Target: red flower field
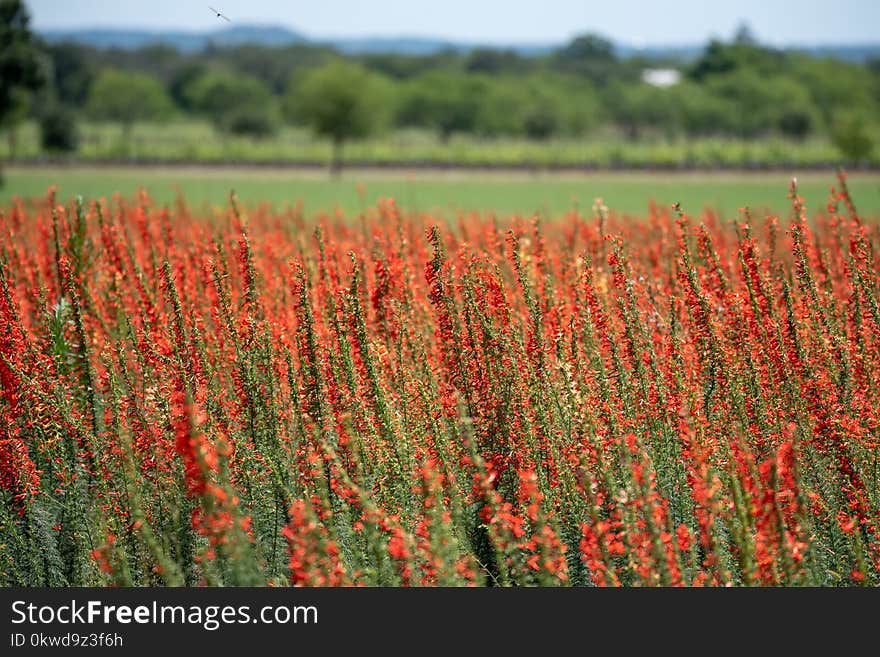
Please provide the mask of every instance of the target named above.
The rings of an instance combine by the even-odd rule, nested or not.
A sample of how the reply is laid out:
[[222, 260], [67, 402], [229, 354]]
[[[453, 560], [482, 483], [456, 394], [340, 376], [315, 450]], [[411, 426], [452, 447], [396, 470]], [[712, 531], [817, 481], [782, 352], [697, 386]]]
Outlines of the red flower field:
[[240, 208], [231, 198], [225, 210], [155, 207], [148, 198], [18, 204], [0, 209], [0, 580], [2, 586], [157, 585], [609, 586], [880, 585], [880, 278], [878, 221], [859, 217], [841, 175], [823, 211], [809, 215], [792, 186], [792, 210], [777, 216], [689, 216], [679, 208], [651, 207], [644, 217], [620, 217], [602, 206], [556, 219], [462, 215], [456, 221], [402, 212], [390, 198], [360, 216], [306, 220], [296, 209]]

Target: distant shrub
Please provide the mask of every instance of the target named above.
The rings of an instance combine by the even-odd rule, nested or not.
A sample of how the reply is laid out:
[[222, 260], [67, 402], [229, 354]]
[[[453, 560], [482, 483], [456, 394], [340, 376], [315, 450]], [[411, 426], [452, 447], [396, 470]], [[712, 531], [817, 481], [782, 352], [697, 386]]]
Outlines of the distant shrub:
[[74, 115], [70, 110], [59, 106], [50, 109], [44, 113], [39, 122], [41, 146], [47, 152], [66, 153], [75, 151], [79, 144], [79, 134]]
[[264, 138], [273, 135], [277, 129], [277, 123], [271, 113], [258, 106], [249, 106], [245, 105], [232, 109], [223, 116], [221, 126], [224, 131], [234, 135], [258, 138]]
[[557, 114], [549, 108], [536, 108], [525, 116], [524, 123], [524, 130], [527, 137], [534, 139], [546, 139], [552, 136], [559, 131], [559, 122]]
[[811, 114], [806, 111], [795, 109], [784, 111], [778, 121], [778, 125], [779, 129], [785, 136], [797, 139], [804, 139], [809, 133], [813, 126], [813, 122]]

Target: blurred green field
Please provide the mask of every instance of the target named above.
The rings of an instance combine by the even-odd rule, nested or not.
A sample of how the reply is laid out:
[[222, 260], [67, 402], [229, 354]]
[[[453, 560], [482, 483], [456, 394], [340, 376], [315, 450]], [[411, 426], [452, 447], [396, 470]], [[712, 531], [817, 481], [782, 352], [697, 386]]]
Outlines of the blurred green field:
[[[336, 180], [319, 170], [200, 167], [169, 169], [149, 167], [118, 168], [10, 167], [4, 168], [6, 183], [0, 192], [4, 204], [14, 196], [26, 199], [43, 196], [50, 185], [57, 185], [59, 200], [81, 195], [87, 198], [110, 197], [116, 193], [131, 197], [142, 186], [157, 203], [171, 203], [180, 192], [192, 206], [225, 204], [229, 191], [234, 189], [241, 202], [248, 205], [267, 202], [277, 207], [302, 202], [307, 216], [339, 208], [351, 215], [383, 198], [394, 197], [402, 208], [419, 211], [438, 211], [449, 217], [459, 210], [493, 211], [500, 214], [537, 212], [555, 217], [577, 205], [588, 210], [599, 196], [611, 210], [629, 214], [644, 214], [651, 201], [663, 204], [680, 202], [691, 214], [709, 206], [730, 215], [743, 206], [785, 214], [790, 206], [787, 197], [790, 173], [779, 171], [755, 173], [710, 172], [700, 173], [632, 173], [626, 172], [566, 173], [538, 173], [475, 171], [350, 170]], [[865, 215], [880, 215], [880, 173], [855, 173], [850, 176], [850, 188], [858, 208]], [[824, 209], [830, 184], [835, 182], [834, 171], [798, 173], [799, 187], [811, 210]]]
[[[616, 130], [598, 129], [586, 136], [533, 140], [514, 136], [482, 137], [457, 133], [444, 142], [435, 132], [422, 129], [398, 129], [348, 143], [345, 147], [346, 161], [368, 165], [402, 166], [430, 164], [438, 166], [563, 167], [587, 166], [619, 169], [685, 166], [689, 169], [747, 169], [760, 166], [823, 167], [842, 163], [841, 154], [828, 138], [816, 136], [801, 140], [772, 137], [748, 139], [646, 135], [638, 141], [625, 140]], [[207, 121], [177, 119], [161, 122], [139, 122], [133, 125], [130, 144], [124, 140], [121, 126], [112, 123], [83, 121], [79, 126], [81, 137], [79, 148], [72, 156], [79, 163], [115, 162], [212, 165], [233, 163], [294, 166], [329, 163], [332, 147], [330, 141], [300, 127], [284, 126], [272, 138], [258, 139], [222, 134]], [[14, 156], [6, 139], [0, 141], [0, 161], [41, 162], [47, 155], [41, 148], [37, 123], [27, 120], [16, 129], [16, 148]], [[864, 163], [880, 169], [880, 149], [875, 149]]]

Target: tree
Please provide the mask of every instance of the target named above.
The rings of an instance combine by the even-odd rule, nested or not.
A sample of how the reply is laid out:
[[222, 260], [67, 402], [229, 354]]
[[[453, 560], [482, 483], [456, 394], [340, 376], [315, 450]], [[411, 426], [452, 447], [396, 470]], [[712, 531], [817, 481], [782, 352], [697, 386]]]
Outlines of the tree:
[[186, 60], [184, 64], [172, 73], [168, 88], [171, 98], [177, 106], [187, 112], [196, 110], [193, 104], [194, 99], [191, 96], [192, 85], [200, 78], [208, 72], [208, 65], [202, 61], [197, 60]]
[[761, 75], [747, 68], [737, 68], [732, 72], [723, 74], [715, 73], [700, 83], [688, 79], [672, 88], [675, 106], [679, 109], [679, 119], [685, 131], [691, 136], [732, 135], [750, 139], [775, 132], [792, 139], [803, 139], [822, 124], [821, 116], [809, 88], [793, 77], [779, 74]]
[[721, 75], [733, 72], [737, 67], [738, 63], [733, 51], [718, 40], [713, 39], [708, 44], [700, 57], [694, 64], [689, 73], [691, 78], [698, 82], [702, 82], [708, 77], [715, 75]]
[[66, 153], [75, 151], [78, 145], [79, 137], [74, 117], [71, 111], [59, 105], [54, 105], [44, 112], [40, 119], [40, 129], [41, 145], [44, 150], [49, 152]]
[[633, 85], [620, 84], [615, 82], [609, 86], [605, 95], [607, 104], [616, 123], [622, 128], [629, 139], [634, 141], [640, 138], [644, 129], [649, 128], [663, 129], [668, 133], [674, 130], [678, 122], [678, 109], [675, 105], [672, 90], [657, 87], [644, 83]]
[[620, 68], [619, 62], [614, 52], [612, 43], [606, 39], [594, 34], [588, 34], [577, 37], [562, 48], [553, 53], [551, 61], [558, 70], [575, 74], [589, 79], [598, 84], [604, 84], [609, 81]]
[[52, 74], [53, 86], [61, 103], [66, 105], [81, 106], [86, 103], [90, 87], [95, 76], [95, 65], [98, 55], [94, 49], [74, 43], [60, 43], [47, 46], [47, 50], [52, 62]]
[[832, 140], [843, 156], [850, 162], [858, 162], [868, 158], [873, 150], [873, 141], [868, 131], [864, 117], [854, 112], [850, 112], [838, 117], [832, 128]]
[[733, 104], [721, 97], [710, 92], [705, 85], [695, 83], [689, 80], [685, 80], [669, 89], [672, 96], [674, 105], [678, 108], [680, 125], [688, 136], [705, 137], [731, 133], [735, 131], [737, 122], [737, 111]]
[[809, 133], [813, 127], [814, 121], [812, 113], [804, 109], [796, 107], [793, 107], [781, 113], [778, 120], [778, 128], [785, 136], [802, 141]]
[[235, 135], [256, 138], [267, 138], [274, 134], [278, 127], [273, 109], [268, 106], [255, 104], [253, 105], [240, 105], [224, 114], [222, 118], [221, 129], [226, 132]]
[[[524, 111], [528, 97], [523, 88], [523, 84], [518, 82], [518, 78], [494, 76], [468, 76], [461, 86], [460, 110], [468, 110], [473, 105], [473, 118], [461, 123], [458, 128], [483, 136], [494, 137], [505, 135], [519, 135], [523, 133], [524, 125]], [[459, 114], [458, 120], [464, 119], [465, 115]], [[439, 101], [448, 102], [450, 97]], [[441, 134], [444, 138], [449, 136]]]
[[123, 137], [126, 145], [130, 145], [131, 128], [136, 121], [161, 118], [171, 112], [172, 106], [170, 99], [159, 81], [149, 75], [136, 73], [125, 73], [112, 69], [104, 69], [94, 81], [90, 89], [88, 105], [89, 112], [93, 117], [120, 123], [123, 129]]
[[478, 78], [484, 87], [469, 97], [478, 99], [478, 109], [472, 131], [480, 135], [493, 137], [505, 135], [523, 136], [536, 140], [547, 139], [559, 134], [582, 135], [596, 111], [595, 105], [587, 95], [591, 90], [589, 83], [579, 78], [558, 76], [548, 72], [525, 76], [498, 76]]
[[604, 118], [604, 112], [595, 89], [588, 81], [576, 77], [543, 72], [522, 79], [521, 85], [526, 97], [524, 108], [526, 133], [538, 138], [542, 130], [546, 132], [548, 127], [553, 126], [552, 133], [573, 136], [582, 136]]
[[403, 92], [403, 96], [398, 111], [398, 121], [403, 125], [429, 127], [437, 131], [441, 140], [446, 142], [454, 132], [472, 132], [476, 129], [482, 107], [489, 96], [490, 88], [487, 80], [481, 76], [466, 75], [443, 71], [436, 71], [421, 75], [409, 81]]
[[734, 43], [738, 45], [751, 46], [757, 46], [758, 41], [752, 30], [751, 26], [745, 22], [741, 22], [737, 28], [734, 37]]
[[497, 75], [503, 73], [521, 74], [527, 72], [531, 66], [531, 62], [512, 50], [500, 50], [489, 48], [476, 48], [465, 59], [464, 66], [465, 70], [472, 73], [481, 73], [491, 75]]
[[805, 55], [792, 56], [793, 76], [808, 92], [821, 117], [830, 127], [838, 116], [855, 110], [864, 115], [876, 114], [876, 104], [880, 96], [880, 90], [876, 96], [872, 93], [875, 80], [867, 66], [830, 59], [819, 59]]
[[261, 137], [270, 135], [276, 131], [278, 122], [276, 101], [269, 88], [260, 80], [252, 76], [219, 70], [208, 72], [194, 80], [184, 92], [190, 106], [197, 111], [210, 119], [219, 130], [233, 134]]
[[410, 79], [418, 75], [432, 71], [447, 70], [445, 71], [458, 70], [461, 64], [461, 54], [451, 49], [444, 49], [437, 52], [425, 55], [417, 55], [393, 53], [371, 53], [360, 56], [358, 60], [370, 70], [396, 80]]
[[739, 33], [734, 44], [726, 44], [716, 40], [710, 41], [699, 58], [694, 62], [689, 71], [689, 77], [700, 83], [713, 76], [724, 75], [735, 72], [748, 71], [760, 75], [777, 75], [786, 71], [790, 64], [790, 58], [785, 52], [759, 46], [747, 34]]
[[286, 102], [288, 117], [294, 121], [301, 121], [312, 127], [317, 134], [329, 138], [332, 144], [331, 173], [338, 175], [342, 170], [343, 148], [346, 141], [368, 136], [383, 122], [390, 98], [390, 92], [384, 79], [370, 73], [361, 65], [343, 61], [332, 61], [308, 73], [298, 85], [294, 80], [288, 90]]
[[281, 96], [285, 91], [292, 71], [313, 68], [324, 62], [327, 53], [325, 49], [301, 44], [277, 47], [249, 44], [229, 48], [225, 48], [218, 53], [219, 63], [225, 68], [234, 72], [259, 79], [275, 94]]
[[41, 60], [40, 52], [29, 28], [29, 16], [25, 7], [21, 0], [0, 0], [0, 60], [0, 130], [12, 130], [17, 122], [22, 118], [28, 94], [40, 88], [45, 82], [45, 68]]
[[5, 115], [5, 122], [10, 159], [15, 159], [17, 151], [17, 128], [27, 117], [29, 113], [31, 105], [31, 94], [23, 88], [15, 88], [12, 92], [9, 107]]
[[552, 105], [542, 104], [536, 104], [529, 108], [524, 118], [524, 130], [527, 137], [536, 140], [541, 140], [549, 138], [559, 131], [560, 127], [560, 123], [558, 114]]
[[751, 70], [739, 69], [733, 73], [714, 76], [705, 83], [705, 89], [728, 104], [733, 111], [727, 116], [732, 122], [725, 130], [743, 138], [755, 138], [778, 130], [788, 136], [798, 138], [805, 136], [815, 123], [814, 116], [818, 118], [818, 111], [811, 98], [809, 90], [792, 78], [778, 75], [760, 75]]

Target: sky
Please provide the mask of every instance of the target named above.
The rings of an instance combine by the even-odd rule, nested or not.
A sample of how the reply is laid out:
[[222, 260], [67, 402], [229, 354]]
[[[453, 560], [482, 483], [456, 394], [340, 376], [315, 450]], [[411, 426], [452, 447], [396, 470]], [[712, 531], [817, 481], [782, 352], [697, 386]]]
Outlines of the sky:
[[230, 25], [213, 15], [207, 5], [215, 6], [235, 23], [282, 25], [314, 38], [365, 36], [404, 36], [437, 37], [458, 41], [492, 44], [519, 43], [558, 43], [585, 32], [596, 32], [615, 41], [635, 46], [702, 43], [712, 37], [731, 38], [739, 24], [746, 22], [760, 41], [773, 45], [845, 43], [875, 43], [880, 40], [880, 0], [742, 0], [719, 2], [708, 0], [528, 0], [210, 0], [26, 0], [36, 30], [55, 28], [118, 27], [157, 30], [180, 30], [207, 31]]

